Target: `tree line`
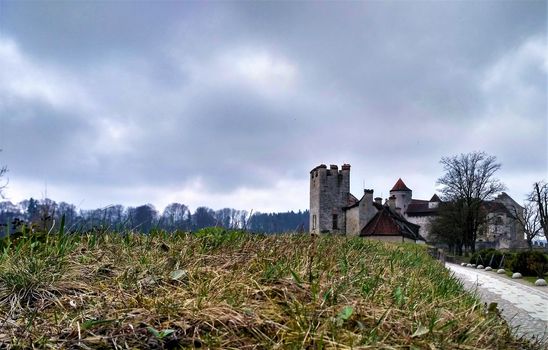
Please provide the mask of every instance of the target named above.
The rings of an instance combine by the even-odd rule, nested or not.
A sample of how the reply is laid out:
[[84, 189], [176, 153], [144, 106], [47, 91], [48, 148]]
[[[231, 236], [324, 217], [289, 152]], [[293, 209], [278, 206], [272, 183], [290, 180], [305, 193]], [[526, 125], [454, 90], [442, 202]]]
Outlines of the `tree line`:
[[64, 202], [56, 202], [48, 198], [39, 200], [31, 198], [15, 204], [9, 201], [0, 202], [0, 236], [20, 230], [23, 225], [27, 227], [42, 231], [56, 231], [62, 224], [66, 232], [86, 232], [102, 230], [120, 231], [129, 230], [148, 233], [153, 229], [171, 231], [194, 231], [202, 228], [215, 226], [230, 229], [242, 229], [260, 233], [278, 233], [308, 230], [309, 214], [308, 210], [296, 212], [292, 211], [280, 213], [253, 213], [243, 210], [228, 208], [216, 210], [203, 206], [196, 208], [193, 213], [186, 204], [178, 203], [170, 203], [161, 213], [151, 203], [135, 207], [125, 207], [119, 204], [97, 209], [89, 210], [77, 209], [75, 205]]

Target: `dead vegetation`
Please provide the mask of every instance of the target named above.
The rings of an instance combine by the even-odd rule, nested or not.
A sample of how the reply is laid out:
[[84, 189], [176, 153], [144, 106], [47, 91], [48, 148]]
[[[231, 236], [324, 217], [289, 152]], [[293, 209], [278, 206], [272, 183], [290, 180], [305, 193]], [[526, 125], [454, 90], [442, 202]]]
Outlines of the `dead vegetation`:
[[436, 262], [430, 259], [421, 246], [398, 245], [341, 237], [313, 237], [298, 235], [259, 236], [235, 231], [226, 232], [210, 229], [195, 234], [177, 233], [136, 234], [52, 235], [40, 240], [24, 237], [15, 242], [4, 241], [0, 257], [0, 348], [178, 348], [268, 349], [273, 348], [402, 349], [522, 349], [542, 347], [513, 337], [506, 323], [495, 313], [489, 312]]

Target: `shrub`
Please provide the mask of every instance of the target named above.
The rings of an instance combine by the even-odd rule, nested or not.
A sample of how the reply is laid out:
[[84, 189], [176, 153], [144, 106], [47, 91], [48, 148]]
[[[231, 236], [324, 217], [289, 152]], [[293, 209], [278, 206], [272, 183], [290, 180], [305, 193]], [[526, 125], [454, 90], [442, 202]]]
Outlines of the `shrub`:
[[494, 268], [498, 268], [501, 263], [503, 255], [502, 253], [492, 248], [483, 249], [474, 253], [470, 259], [470, 264], [480, 264], [486, 266], [490, 266]]
[[544, 274], [548, 269], [548, 261], [547, 257], [543, 254], [539, 252], [529, 251], [521, 252], [515, 255], [515, 256], [510, 263], [510, 267], [513, 272], [519, 272], [524, 275], [529, 276], [537, 276], [541, 278], [545, 275]]
[[517, 255], [517, 253], [516, 253], [509, 252], [504, 254], [504, 260], [503, 262], [504, 266], [503, 268], [511, 270]]

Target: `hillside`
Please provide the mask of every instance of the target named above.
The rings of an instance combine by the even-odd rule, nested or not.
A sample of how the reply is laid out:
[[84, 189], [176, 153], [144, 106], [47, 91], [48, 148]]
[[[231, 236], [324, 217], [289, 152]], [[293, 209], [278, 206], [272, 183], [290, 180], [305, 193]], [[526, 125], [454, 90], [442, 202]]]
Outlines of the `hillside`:
[[78, 236], [53, 235], [4, 241], [0, 258], [0, 343], [6, 347], [101, 348], [168, 348], [191, 347], [214, 348], [405, 348], [486, 349], [539, 348], [512, 338], [505, 322], [494, 312], [488, 312], [474, 296], [465, 293], [462, 286], [442, 266], [427, 255], [424, 247], [413, 245], [393, 245], [356, 238], [291, 235], [263, 236], [207, 229], [195, 234], [102, 234]]

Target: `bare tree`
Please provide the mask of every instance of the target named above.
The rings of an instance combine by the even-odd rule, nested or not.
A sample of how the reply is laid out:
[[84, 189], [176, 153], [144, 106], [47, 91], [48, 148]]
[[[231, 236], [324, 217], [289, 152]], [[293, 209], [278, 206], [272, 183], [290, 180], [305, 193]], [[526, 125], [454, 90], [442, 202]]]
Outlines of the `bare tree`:
[[522, 206], [524, 207], [520, 212], [519, 208], [513, 207], [513, 214], [521, 227], [523, 228], [529, 249], [532, 250], [533, 242], [534, 239], [543, 235], [542, 232], [542, 228], [540, 224], [540, 217], [539, 212], [536, 207], [534, 202], [530, 201]]
[[165, 228], [170, 231], [173, 231], [177, 229], [189, 229], [189, 227], [186, 227], [186, 218], [191, 215], [188, 208], [186, 205], [179, 203], [171, 203], [165, 208], [163, 213], [161, 217], [163, 221], [162, 221]]
[[545, 236], [548, 232], [548, 183], [544, 181], [540, 181], [533, 184], [533, 190], [529, 196], [529, 201], [535, 205], [538, 216], [539, 224]]
[[440, 162], [443, 166], [445, 173], [442, 177], [438, 179], [438, 184], [442, 185], [441, 193], [444, 201], [453, 202], [458, 208], [460, 219], [458, 225], [460, 226], [458, 231], [463, 233], [462, 241], [465, 247], [469, 248], [473, 253], [475, 250], [475, 244], [478, 231], [485, 222], [485, 216], [482, 212], [482, 206], [483, 202], [492, 198], [495, 194], [504, 190], [505, 186], [495, 177], [495, 173], [501, 168], [501, 164], [496, 161], [496, 157], [487, 155], [485, 152], [474, 152], [450, 157], [443, 157]]

